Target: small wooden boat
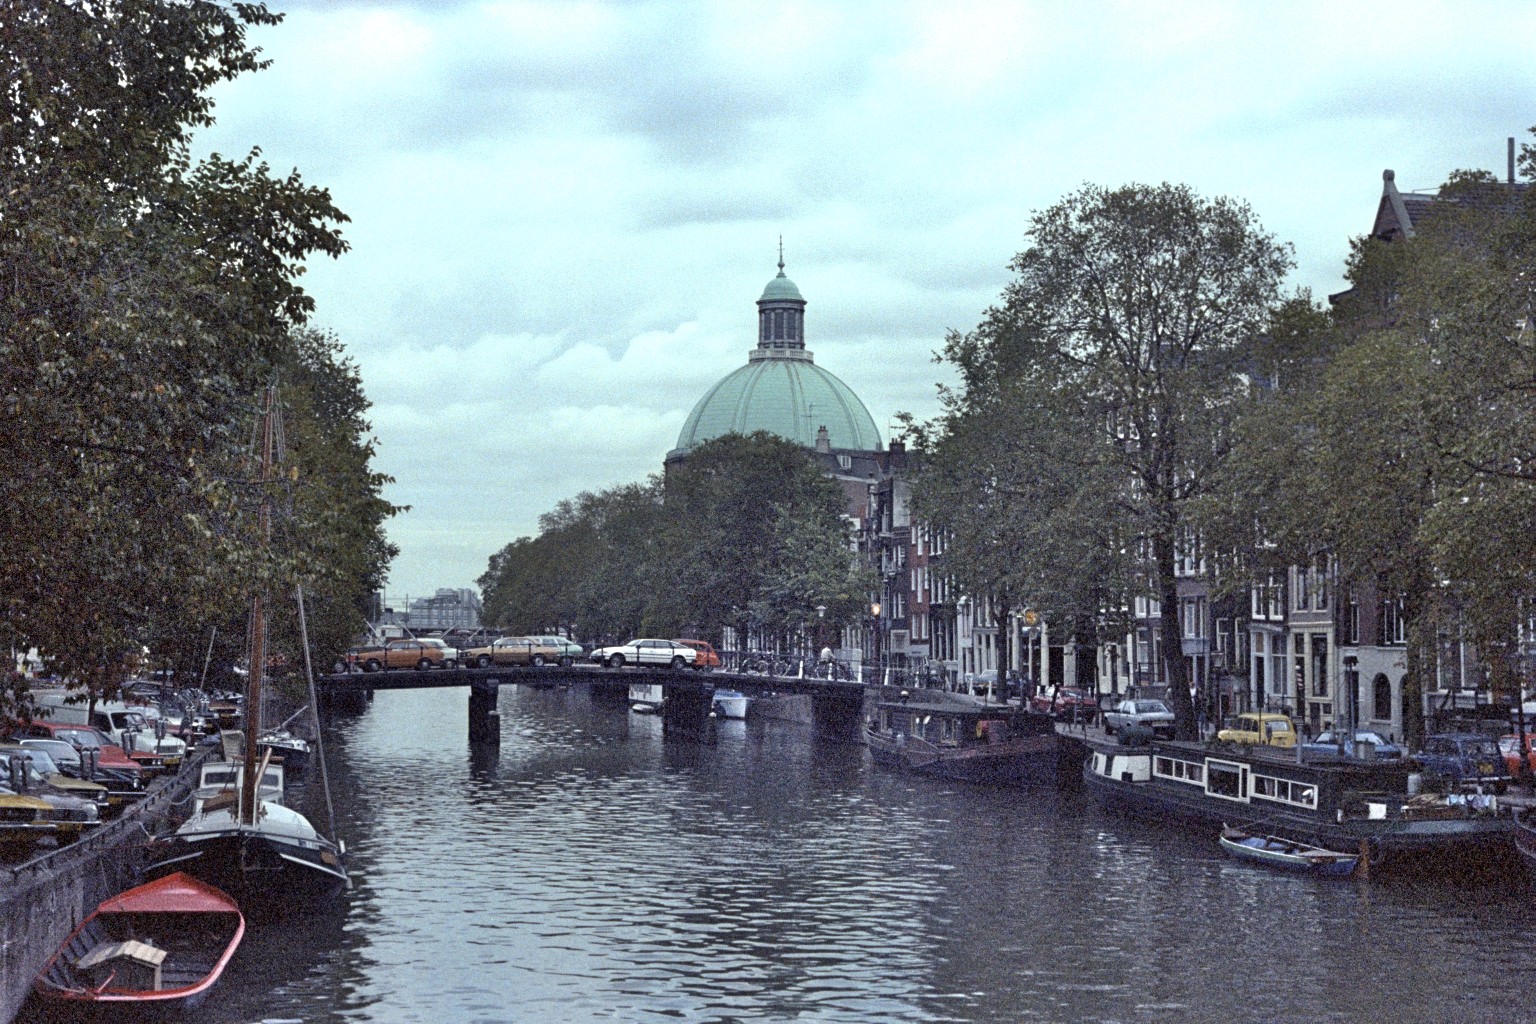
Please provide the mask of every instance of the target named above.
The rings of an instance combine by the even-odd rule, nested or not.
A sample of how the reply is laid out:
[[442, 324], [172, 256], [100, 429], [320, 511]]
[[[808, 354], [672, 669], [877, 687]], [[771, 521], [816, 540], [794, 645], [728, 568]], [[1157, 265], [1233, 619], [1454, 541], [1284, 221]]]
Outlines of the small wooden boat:
[[1331, 876], [1347, 876], [1353, 873], [1359, 861], [1359, 855], [1339, 852], [1272, 835], [1253, 834], [1224, 824], [1219, 840], [1223, 850], [1231, 856], [1289, 870]]
[[79, 1010], [93, 1005], [151, 1005], [161, 1008], [197, 1005], [217, 981], [242, 940], [246, 922], [234, 900], [220, 890], [179, 871], [106, 900], [75, 929], [34, 980], [34, 993], [47, 1004]]

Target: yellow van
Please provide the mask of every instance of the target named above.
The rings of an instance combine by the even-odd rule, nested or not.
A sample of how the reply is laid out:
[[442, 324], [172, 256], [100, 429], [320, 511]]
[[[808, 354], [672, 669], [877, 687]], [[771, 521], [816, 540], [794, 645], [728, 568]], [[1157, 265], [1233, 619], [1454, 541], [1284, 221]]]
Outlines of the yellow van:
[[1294, 724], [1288, 716], [1276, 713], [1256, 712], [1246, 712], [1238, 715], [1229, 725], [1218, 732], [1216, 738], [1222, 741], [1251, 745], [1265, 745], [1286, 748], [1294, 747], [1298, 741]]

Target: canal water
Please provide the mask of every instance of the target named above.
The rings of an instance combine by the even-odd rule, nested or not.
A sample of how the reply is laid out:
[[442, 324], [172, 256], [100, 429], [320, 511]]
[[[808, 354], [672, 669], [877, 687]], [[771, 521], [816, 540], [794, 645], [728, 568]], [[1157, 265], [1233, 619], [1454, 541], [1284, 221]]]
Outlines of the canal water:
[[1211, 837], [1106, 815], [1080, 792], [979, 790], [875, 769], [860, 746], [817, 742], [808, 728], [780, 722], [718, 722], [713, 744], [664, 741], [659, 720], [575, 689], [502, 688], [500, 750], [469, 749], [464, 690], [381, 692], [363, 713], [334, 719], [327, 731], [342, 833], [349, 845], [355, 890], [339, 912], [295, 923], [254, 926], [219, 990], [188, 1019], [203, 1022], [457, 1022], [714, 1021], [1221, 1022], [1518, 1022], [1536, 1019], [1536, 961], [1529, 946], [1533, 890], [1518, 876], [1501, 884], [1379, 880], [1368, 884], [1297, 878], [1226, 860]]

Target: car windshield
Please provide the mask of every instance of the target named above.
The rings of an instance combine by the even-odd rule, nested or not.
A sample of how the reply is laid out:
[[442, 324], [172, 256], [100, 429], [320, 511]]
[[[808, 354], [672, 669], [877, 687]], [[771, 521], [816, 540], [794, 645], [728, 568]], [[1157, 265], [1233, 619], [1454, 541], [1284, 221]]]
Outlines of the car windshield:
[[1491, 756], [1497, 753], [1497, 748], [1493, 741], [1489, 740], [1475, 740], [1467, 743], [1465, 747], [1466, 751], [1470, 754], [1481, 756]]
[[25, 751], [23, 756], [27, 757], [38, 771], [44, 773], [58, 773], [60, 769], [51, 756], [45, 751], [37, 749], [30, 749]]
[[62, 730], [55, 735], [79, 747], [86, 748], [99, 748], [103, 746], [100, 736], [92, 730]]
[[1137, 713], [1164, 713], [1168, 710], [1161, 702], [1155, 701], [1138, 701], [1135, 705], [1135, 709]]

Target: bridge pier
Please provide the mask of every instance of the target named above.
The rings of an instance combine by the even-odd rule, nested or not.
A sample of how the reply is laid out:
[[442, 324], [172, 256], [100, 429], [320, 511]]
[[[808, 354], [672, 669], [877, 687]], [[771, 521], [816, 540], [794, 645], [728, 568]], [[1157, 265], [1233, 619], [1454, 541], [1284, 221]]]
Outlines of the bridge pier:
[[817, 693], [812, 695], [813, 720], [818, 738], [842, 742], [862, 742], [864, 737], [865, 709], [865, 691], [861, 688], [832, 692]]
[[665, 698], [662, 706], [663, 736], [707, 742], [711, 736], [711, 716], [714, 700], [714, 686], [690, 681], [668, 684], [665, 689]]
[[498, 693], [500, 682], [499, 677], [474, 678], [469, 685], [468, 708], [468, 739], [472, 743], [500, 744], [500, 716], [497, 707]]

